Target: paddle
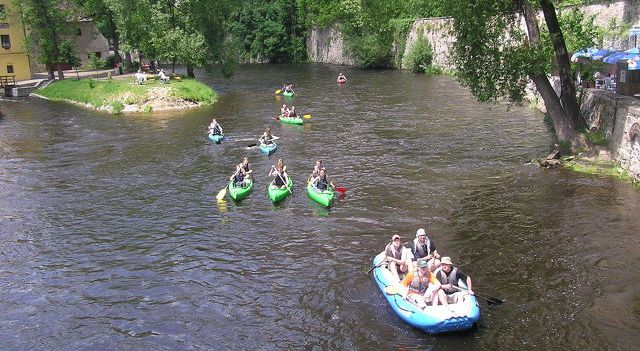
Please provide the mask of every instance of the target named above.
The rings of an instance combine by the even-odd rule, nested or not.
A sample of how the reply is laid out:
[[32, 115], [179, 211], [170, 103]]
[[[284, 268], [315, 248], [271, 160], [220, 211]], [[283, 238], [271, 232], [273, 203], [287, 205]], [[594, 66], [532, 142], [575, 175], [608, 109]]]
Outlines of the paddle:
[[222, 200], [226, 195], [227, 190], [232, 181], [231, 181], [216, 195], [216, 199], [218, 200]]
[[280, 120], [280, 115], [278, 115], [273, 119], [277, 120]]
[[[278, 176], [282, 181], [285, 185], [285, 187], [289, 192], [291, 195], [292, 193], [291, 189], [287, 186], [287, 181], [286, 183], [283, 177], [282, 177], [280, 173], [276, 172]], [[274, 168], [273, 165], [272, 168]]]
[[[247, 145], [248, 148], [254, 147], [258, 145], [258, 143], [252, 143]], [[281, 137], [273, 136], [272, 137], [270, 140], [270, 141], [277, 140]]]
[[382, 260], [381, 262], [376, 265], [371, 267], [365, 274], [366, 275], [367, 275], [371, 272], [376, 268], [380, 267], [381, 266], [388, 261], [384, 260]]
[[303, 116], [305, 119], [309, 119], [313, 117], [309, 114], [307, 114]]
[[281, 93], [283, 91], [279, 89], [275, 91], [275, 95], [277, 95]]
[[468, 289], [464, 288], [453, 285], [452, 286], [452, 287], [459, 290], [468, 292], [469, 294], [474, 296], [486, 301], [489, 306], [496, 306], [501, 304], [505, 301], [494, 297], [488, 298], [486, 298], [475, 293], [475, 291], [472, 295]]

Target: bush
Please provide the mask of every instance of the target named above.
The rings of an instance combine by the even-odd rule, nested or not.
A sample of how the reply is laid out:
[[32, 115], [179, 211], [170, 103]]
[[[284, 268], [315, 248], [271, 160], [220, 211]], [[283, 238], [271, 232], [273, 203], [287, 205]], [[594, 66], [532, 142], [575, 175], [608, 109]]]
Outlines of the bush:
[[92, 89], [94, 89], [96, 84], [95, 80], [91, 78], [90, 78], [88, 82], [89, 87]]
[[116, 63], [116, 56], [114, 55], [110, 55], [105, 59], [105, 63], [104, 67], [109, 68], [114, 68]]
[[87, 68], [92, 69], [100, 69], [105, 67], [105, 60], [100, 58], [95, 55], [95, 53], [89, 53], [89, 61], [87, 65]]
[[112, 113], [115, 114], [119, 114], [124, 110], [124, 106], [121, 102], [117, 101], [116, 101], [112, 103], [111, 102]]
[[357, 64], [362, 68], [386, 68], [390, 66], [392, 61], [392, 54], [390, 48], [386, 45], [384, 40], [374, 35], [369, 35], [362, 38], [354, 39], [351, 45], [351, 49], [355, 56]]
[[143, 108], [143, 112], [152, 112], [153, 108], [151, 105], [145, 105]]
[[426, 72], [431, 65], [433, 59], [433, 55], [431, 47], [428, 41], [421, 36], [420, 35], [418, 39], [411, 48], [409, 52], [403, 59], [403, 67], [415, 73], [421, 73]]

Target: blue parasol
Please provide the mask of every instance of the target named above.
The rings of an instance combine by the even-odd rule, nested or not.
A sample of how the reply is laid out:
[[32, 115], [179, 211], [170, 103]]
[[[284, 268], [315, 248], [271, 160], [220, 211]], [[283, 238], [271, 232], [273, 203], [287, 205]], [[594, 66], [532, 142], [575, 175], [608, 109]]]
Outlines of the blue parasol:
[[595, 52], [591, 55], [591, 59], [594, 60], [601, 60], [606, 57], [616, 52], [615, 50], [611, 49], [602, 49]]

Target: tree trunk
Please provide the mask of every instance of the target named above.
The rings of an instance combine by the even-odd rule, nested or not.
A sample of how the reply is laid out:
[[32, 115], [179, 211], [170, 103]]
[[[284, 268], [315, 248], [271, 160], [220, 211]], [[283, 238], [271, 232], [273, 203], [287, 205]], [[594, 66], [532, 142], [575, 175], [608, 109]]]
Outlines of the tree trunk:
[[125, 54], [125, 58], [126, 66], [128, 70], [131, 69], [132, 63], [131, 53], [130, 52], [126, 52]]
[[57, 63], [57, 67], [58, 77], [59, 80], [65, 80], [64, 75], [61, 63]]
[[573, 78], [571, 72], [570, 61], [562, 31], [559, 24], [554, 5], [548, 0], [540, 0], [540, 3], [553, 45], [556, 59], [558, 67], [561, 85], [561, 90], [560, 99], [570, 121], [574, 128], [579, 130], [587, 127], [580, 115], [580, 111], [576, 97], [576, 90]]
[[187, 76], [191, 78], [195, 78], [194, 71], [194, 70], [193, 66], [189, 65], [187, 65]]
[[119, 53], [119, 37], [117, 32], [115, 23], [112, 12], [108, 10], [107, 12], [108, 16], [108, 20], [110, 32], [113, 41], [113, 45], [114, 49], [115, 59], [117, 63], [122, 63], [122, 60]]
[[55, 76], [53, 64], [49, 63], [46, 64], [49, 80], [55, 80]]
[[[566, 82], [561, 79], [562, 89], [564, 96], [568, 102], [564, 104], [551, 85], [546, 75], [536, 75], [530, 77], [534, 83], [544, 102], [548, 113], [553, 123], [555, 133], [559, 142], [564, 142], [569, 143], [573, 152], [584, 146], [584, 142], [579, 137], [577, 131], [578, 125], [576, 121], [579, 115], [579, 111], [575, 94], [575, 88], [572, 81], [568, 82], [572, 86], [567, 90], [564, 86]], [[530, 42], [532, 46], [540, 46], [540, 34], [537, 20], [536, 13], [530, 4], [526, 0], [522, 0], [520, 4], [526, 25]], [[555, 42], [559, 39], [563, 41], [561, 32], [559, 26], [552, 31], [553, 25], [548, 24], [552, 37], [556, 36], [554, 39], [554, 50], [556, 53], [556, 57], [562, 56], [563, 49], [568, 62], [568, 58], [564, 44], [556, 46]], [[555, 15], [555, 8], [554, 10], [555, 25], [558, 24]], [[573, 96], [568, 96], [570, 90], [573, 92]], [[544, 0], [540, 0], [541, 4], [548, 1]], [[577, 111], [578, 115], [571, 115]]]

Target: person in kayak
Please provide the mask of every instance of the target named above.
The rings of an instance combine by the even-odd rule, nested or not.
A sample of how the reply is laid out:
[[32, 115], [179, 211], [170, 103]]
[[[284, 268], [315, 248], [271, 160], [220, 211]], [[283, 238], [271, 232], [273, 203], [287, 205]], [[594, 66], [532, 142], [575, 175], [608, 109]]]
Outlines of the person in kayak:
[[236, 168], [236, 170], [234, 174], [230, 177], [230, 181], [232, 181], [235, 186], [245, 187], [247, 185], [246, 180], [248, 178], [246, 173], [242, 164], [239, 164]]
[[214, 118], [208, 127], [209, 134], [216, 135], [222, 135], [222, 128], [215, 118]]
[[286, 93], [293, 93], [293, 94], [295, 93], [292, 88], [292, 84], [287, 85], [285, 84], [283, 91]]
[[272, 143], [273, 136], [269, 127], [266, 127], [265, 130], [262, 135], [259, 139], [259, 142], [262, 144], [268, 145]]
[[423, 308], [430, 304], [434, 306], [438, 304], [439, 300], [438, 294], [440, 290], [441, 284], [429, 268], [430, 267], [429, 262], [426, 258], [420, 258], [417, 262], [417, 271], [410, 270], [403, 279], [400, 284], [407, 289], [403, 296], [418, 305], [418, 307]]
[[338, 76], [337, 81], [339, 81], [346, 82], [347, 80], [346, 76], [341, 72], [340, 72]]
[[441, 284], [441, 288], [446, 295], [446, 300], [442, 303], [445, 305], [448, 303], [457, 303], [462, 295], [468, 293], [455, 288], [458, 286], [458, 280], [461, 279], [465, 281], [468, 289], [469, 294], [473, 294], [471, 278], [456, 267], [453, 266], [451, 258], [446, 256], [441, 258], [441, 266], [434, 273]]
[[295, 106], [292, 106], [287, 115], [287, 117], [293, 118], [298, 117], [296, 112], [295, 110]]
[[289, 110], [286, 105], [287, 104], [283, 104], [281, 110], [281, 116], [288, 117], [289, 115]]
[[412, 267], [411, 261], [410, 261], [408, 256], [410, 251], [402, 245], [400, 236], [395, 233], [392, 237], [391, 242], [386, 245], [385, 250], [385, 259], [388, 263], [388, 268], [399, 283], [400, 279], [400, 275], [408, 272], [410, 266]]
[[272, 165], [271, 171], [269, 172], [269, 176], [274, 177], [274, 183], [277, 187], [281, 188], [285, 187], [288, 181], [288, 176], [286, 172], [286, 167], [283, 162], [280, 158], [275, 166]]
[[321, 160], [316, 160], [313, 171], [309, 177], [309, 179], [312, 179], [318, 176], [320, 172], [321, 169], [323, 168]]
[[241, 167], [242, 167], [245, 174], [247, 176], [250, 178], [252, 177], [252, 171], [250, 168], [248, 157], [244, 156], [242, 162], [238, 165]]
[[418, 260], [422, 258], [428, 259], [430, 271], [433, 271], [440, 266], [440, 256], [437, 252], [436, 248], [435, 243], [426, 236], [426, 232], [423, 228], [419, 228], [416, 233], [416, 237], [413, 241], [411, 251], [413, 255], [413, 260], [415, 264]]
[[329, 185], [333, 188], [335, 188], [335, 186], [327, 177], [326, 171], [323, 167], [322, 170], [321, 168], [317, 177], [311, 179], [312, 184], [318, 189], [318, 190], [323, 191], [327, 189]]

